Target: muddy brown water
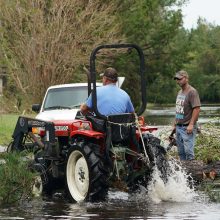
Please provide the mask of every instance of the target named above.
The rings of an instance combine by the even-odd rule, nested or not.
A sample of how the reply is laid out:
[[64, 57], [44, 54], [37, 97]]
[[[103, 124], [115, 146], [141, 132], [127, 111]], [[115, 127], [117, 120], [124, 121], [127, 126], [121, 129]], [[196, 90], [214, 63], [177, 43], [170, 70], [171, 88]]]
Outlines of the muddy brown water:
[[[141, 187], [140, 192], [129, 194], [128, 193], [115, 190], [110, 190], [106, 201], [97, 203], [81, 202], [83, 203], [71, 203], [60, 193], [54, 194], [52, 198], [44, 197], [40, 197], [14, 205], [0, 207], [0, 219], [79, 219], [92, 220], [107, 219], [111, 220], [132, 219], [154, 219], [158, 220], [162, 219], [173, 220], [177, 219], [186, 220], [220, 220], [220, 203], [213, 203], [204, 192], [197, 191], [187, 185], [187, 177], [183, 171], [174, 172], [165, 186], [158, 176], [157, 172], [155, 171], [153, 179], [149, 185], [148, 189]], [[156, 108], [146, 111], [145, 117], [149, 124], [156, 125], [171, 125], [174, 116], [173, 108], [168, 108], [162, 109]], [[215, 117], [219, 117], [219, 111], [220, 107], [216, 107], [207, 107], [201, 111], [203, 111], [200, 119], [200, 124], [212, 120], [216, 120]], [[0, 149], [2, 152], [5, 148], [0, 145]], [[215, 122], [219, 125], [219, 120]]]

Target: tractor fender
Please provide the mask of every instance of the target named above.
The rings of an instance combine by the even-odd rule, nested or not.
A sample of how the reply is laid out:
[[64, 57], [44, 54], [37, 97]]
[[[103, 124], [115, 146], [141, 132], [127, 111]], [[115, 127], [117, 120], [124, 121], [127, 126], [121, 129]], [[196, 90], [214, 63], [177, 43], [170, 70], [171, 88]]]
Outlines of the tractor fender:
[[74, 130], [76, 131], [72, 131], [70, 134], [70, 136], [71, 138], [79, 135], [82, 136], [88, 137], [91, 138], [101, 139], [101, 138], [103, 139], [105, 135], [103, 133], [92, 130]]

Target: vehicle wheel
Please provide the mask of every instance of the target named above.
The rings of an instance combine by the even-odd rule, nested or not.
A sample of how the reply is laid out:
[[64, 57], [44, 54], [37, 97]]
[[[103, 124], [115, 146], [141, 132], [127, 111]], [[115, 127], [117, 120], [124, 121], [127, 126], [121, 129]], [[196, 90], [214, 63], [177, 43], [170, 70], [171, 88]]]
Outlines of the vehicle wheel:
[[66, 168], [66, 186], [70, 199], [77, 202], [87, 200], [93, 201], [96, 200], [103, 200], [106, 195], [108, 190], [108, 186], [107, 182], [108, 172], [104, 169], [104, 165], [102, 159], [99, 154], [99, 146], [94, 144], [88, 143], [83, 143], [79, 146], [72, 146], [69, 151], [68, 154]]

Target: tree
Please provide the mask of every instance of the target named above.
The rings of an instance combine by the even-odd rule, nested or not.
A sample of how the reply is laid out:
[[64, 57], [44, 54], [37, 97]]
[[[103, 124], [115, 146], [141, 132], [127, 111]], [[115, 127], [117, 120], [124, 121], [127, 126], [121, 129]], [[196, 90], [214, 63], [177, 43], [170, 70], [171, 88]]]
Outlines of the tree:
[[[166, 88], [169, 84], [175, 71], [179, 70], [188, 59], [188, 36], [185, 30], [182, 29], [182, 15], [180, 9], [176, 10], [172, 9], [173, 6], [181, 6], [187, 0], [141, 0], [137, 1], [131, 0], [126, 1], [114, 0], [98, 1], [84, 0], [66, 0], [62, 1], [56, 0], [32, 0], [28, 1], [22, 0], [0, 0], [0, 18], [2, 26], [2, 46], [12, 80], [16, 83], [18, 89], [22, 94], [22, 96], [26, 95], [31, 101], [40, 101], [47, 87], [54, 84], [69, 82], [86, 81], [86, 74], [83, 74], [83, 66], [87, 66], [90, 53], [95, 46], [104, 43], [110, 43], [123, 42], [136, 43], [144, 49], [146, 60], [146, 74], [148, 90], [148, 100], [163, 103], [174, 99], [175, 87], [174, 81], [171, 82], [170, 89], [168, 96], [163, 96], [161, 89]], [[134, 54], [117, 56], [114, 52], [109, 52], [105, 51], [98, 55], [100, 58], [98, 68], [105, 67], [110, 64], [106, 57], [110, 57], [118, 70], [127, 78], [124, 87], [128, 89], [135, 103], [139, 95], [138, 89], [134, 88], [139, 80], [134, 73], [137, 61]], [[125, 61], [129, 56], [130, 62]], [[155, 95], [155, 91], [159, 93]]]
[[198, 21], [198, 25], [196, 29], [191, 30], [191, 44], [190, 51], [191, 59], [189, 63], [184, 66], [189, 70], [191, 83], [198, 89], [202, 102], [217, 102], [220, 98], [220, 27], [207, 23], [207, 21], [200, 18]]
[[[148, 100], [151, 102], [164, 103], [174, 101], [175, 97], [175, 83], [171, 81], [175, 72], [180, 69], [187, 60], [187, 54], [189, 49], [188, 44], [188, 39], [186, 31], [182, 29], [182, 17], [181, 10], [172, 9], [172, 6], [182, 5], [186, 1], [168, 0], [161, 1], [159, 0], [143, 0], [137, 1], [129, 0], [120, 5], [118, 13], [119, 19], [122, 24], [122, 30], [125, 34], [128, 42], [135, 42], [141, 46], [144, 50], [146, 63], [146, 75], [148, 91]], [[127, 76], [131, 78], [134, 74], [135, 70], [129, 62], [129, 66], [127, 65]], [[127, 83], [126, 87], [132, 88], [132, 85], [138, 80], [132, 79]], [[139, 96], [136, 89], [132, 94], [134, 101]], [[164, 95], [163, 90], [169, 88], [169, 92]]]
[[83, 0], [27, 0], [0, 0], [0, 13], [2, 41], [1, 44], [5, 60], [9, 69], [9, 73], [12, 80], [18, 89], [22, 96], [26, 96], [29, 100], [40, 102], [46, 89], [51, 85], [63, 83], [76, 82], [87, 78], [82, 73], [82, 67], [88, 64], [89, 59], [89, 55], [95, 46], [104, 42], [114, 42], [123, 39], [119, 33], [119, 26], [115, 20], [114, 13], [118, 8], [110, 1], [95, 0], [97, 1]]

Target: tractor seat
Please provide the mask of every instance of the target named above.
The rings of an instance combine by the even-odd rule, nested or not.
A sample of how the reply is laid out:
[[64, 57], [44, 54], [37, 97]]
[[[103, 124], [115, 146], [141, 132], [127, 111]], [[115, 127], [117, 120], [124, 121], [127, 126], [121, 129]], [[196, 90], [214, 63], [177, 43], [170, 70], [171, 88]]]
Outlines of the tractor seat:
[[110, 130], [112, 143], [116, 143], [115, 144], [123, 142], [127, 142], [130, 140], [131, 140], [132, 135], [134, 134], [136, 129], [135, 124], [135, 115], [132, 113], [126, 113], [122, 114], [112, 115], [107, 116], [106, 125], [106, 129], [109, 130]]
[[135, 115], [132, 113], [122, 113], [124, 114], [109, 115], [106, 120], [93, 116], [89, 115], [85, 117], [89, 120], [92, 124], [94, 130], [97, 131], [101, 132], [106, 133], [106, 136], [110, 138], [113, 144], [114, 142], [115, 144], [124, 142], [127, 143], [131, 140], [131, 137], [135, 135], [136, 128], [135, 125]]

